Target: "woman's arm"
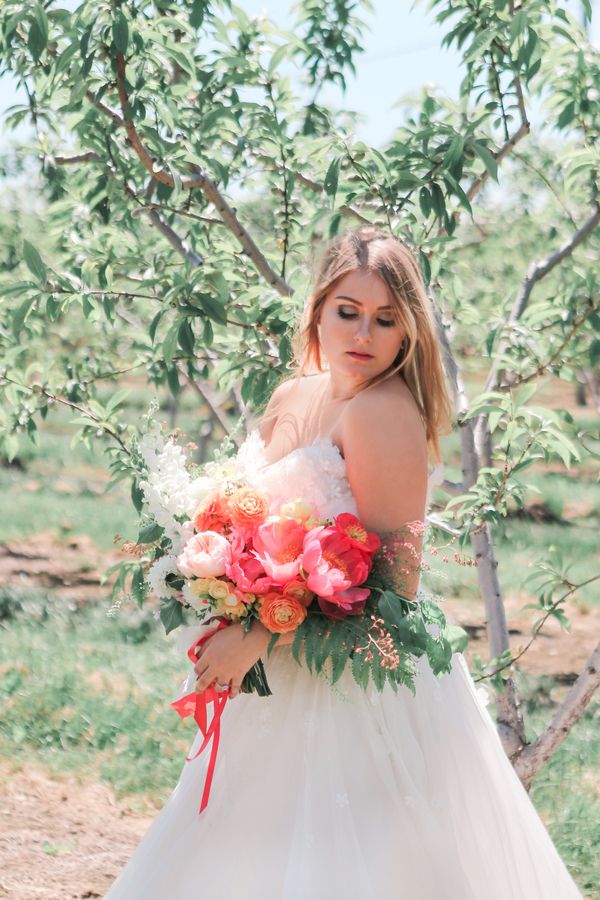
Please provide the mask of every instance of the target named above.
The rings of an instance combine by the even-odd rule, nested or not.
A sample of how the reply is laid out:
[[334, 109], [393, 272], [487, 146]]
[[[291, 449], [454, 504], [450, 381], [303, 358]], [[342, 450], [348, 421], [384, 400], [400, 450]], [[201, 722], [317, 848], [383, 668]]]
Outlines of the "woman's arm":
[[368, 391], [355, 397], [342, 418], [341, 427], [347, 474], [357, 505], [358, 516], [368, 530], [377, 532], [382, 541], [382, 547], [374, 559], [377, 569], [397, 592], [413, 599], [418, 588], [427, 491], [428, 463], [426, 433], [413, 398]]

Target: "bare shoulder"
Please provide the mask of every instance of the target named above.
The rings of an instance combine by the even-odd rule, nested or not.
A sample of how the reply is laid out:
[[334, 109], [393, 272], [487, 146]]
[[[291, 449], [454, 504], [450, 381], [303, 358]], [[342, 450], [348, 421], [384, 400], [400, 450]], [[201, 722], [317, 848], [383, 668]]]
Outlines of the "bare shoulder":
[[299, 403], [316, 384], [317, 376], [304, 375], [299, 377], [292, 376], [279, 383], [272, 393], [259, 421], [258, 425], [261, 436], [265, 441], [269, 441], [277, 420], [289, 407]]
[[416, 402], [407, 385], [400, 379], [389, 379], [388, 381], [362, 391], [348, 404], [341, 421], [341, 435], [348, 478], [358, 507], [359, 515], [368, 527], [378, 530], [394, 529], [411, 520], [421, 519], [424, 515], [427, 490], [428, 466], [428, 452], [425, 428]]
[[425, 428], [416, 402], [406, 383], [399, 379], [392, 379], [360, 392], [349, 402], [342, 419], [342, 435], [345, 440], [344, 449], [346, 449], [346, 441], [351, 442], [361, 434], [368, 436], [368, 443], [386, 449], [397, 450], [399, 445], [409, 445], [427, 458], [427, 445]]

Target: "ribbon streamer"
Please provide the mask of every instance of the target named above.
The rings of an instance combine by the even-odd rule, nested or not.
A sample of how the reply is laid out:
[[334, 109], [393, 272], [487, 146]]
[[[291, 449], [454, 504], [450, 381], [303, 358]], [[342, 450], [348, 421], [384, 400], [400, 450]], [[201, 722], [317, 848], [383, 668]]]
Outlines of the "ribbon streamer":
[[[199, 813], [203, 812], [208, 803], [218, 750], [220, 734], [220, 719], [230, 694], [230, 689], [218, 692], [211, 685], [201, 693], [195, 692], [187, 694], [170, 704], [183, 719], [192, 714], [204, 739], [198, 751], [191, 757], [186, 757], [187, 762], [193, 761], [205, 750], [212, 739], [212, 744]], [[191, 661], [195, 664], [197, 660], [196, 652], [210, 637], [229, 624], [226, 620], [219, 620], [218, 625], [200, 638], [188, 649], [187, 654]], [[207, 712], [210, 703], [213, 703], [213, 714], [209, 726]]]

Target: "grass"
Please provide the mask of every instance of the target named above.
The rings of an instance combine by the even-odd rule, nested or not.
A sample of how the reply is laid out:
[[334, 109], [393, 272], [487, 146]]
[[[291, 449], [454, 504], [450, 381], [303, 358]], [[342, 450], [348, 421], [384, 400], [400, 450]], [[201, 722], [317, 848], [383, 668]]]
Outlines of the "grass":
[[[118, 797], [127, 797], [130, 805], [146, 811], [149, 803], [159, 808], [175, 785], [196, 728], [189, 720], [182, 721], [168, 705], [168, 698], [175, 695], [188, 664], [165, 640], [162, 629], [149, 612], [135, 609], [124, 610], [116, 619], [108, 618], [106, 605], [78, 608], [53, 595], [12, 594], [5, 589], [0, 596], [0, 706], [0, 755], [42, 763], [53, 773], [76, 772], [89, 779], [100, 779], [112, 785]], [[535, 782], [530, 794], [563, 858], [582, 890], [591, 891], [597, 882], [597, 849], [600, 842], [600, 823], [597, 817], [600, 762], [600, 703], [592, 703]], [[549, 677], [537, 678], [518, 674], [527, 714], [529, 739], [534, 737], [547, 721], [557, 700], [557, 686]]]
[[21, 756], [26, 747], [28, 759], [43, 764], [52, 772], [84, 771], [113, 785], [117, 796], [142, 794], [159, 805], [176, 782], [195, 731], [189, 720], [184, 722], [168, 704], [168, 697], [175, 697], [187, 667], [165, 638], [163, 628], [148, 611], [131, 610], [114, 619], [107, 617], [108, 605], [78, 608], [51, 594], [13, 596], [5, 588], [1, 596], [0, 689], [3, 711], [0, 723], [0, 753], [13, 757]]

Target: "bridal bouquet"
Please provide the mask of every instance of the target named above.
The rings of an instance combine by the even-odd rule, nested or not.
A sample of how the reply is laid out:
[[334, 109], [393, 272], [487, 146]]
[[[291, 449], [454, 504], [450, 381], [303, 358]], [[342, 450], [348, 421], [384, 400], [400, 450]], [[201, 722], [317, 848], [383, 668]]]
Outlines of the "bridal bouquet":
[[[153, 428], [139, 440], [138, 455], [144, 518], [139, 541], [144, 546], [146, 584], [161, 600], [161, 618], [168, 632], [185, 623], [190, 613], [197, 621], [223, 626], [238, 620], [247, 631], [256, 618], [273, 634], [266, 654], [270, 653], [282, 633], [295, 632], [290, 651], [299, 664], [302, 660], [314, 674], [323, 673], [335, 684], [349, 665], [356, 682], [365, 689], [371, 680], [379, 691], [387, 681], [396, 689], [402, 683], [415, 692], [416, 659], [425, 653], [435, 674], [450, 670], [453, 647], [441, 608], [423, 593], [414, 601], [403, 596], [389, 577], [395, 563], [389, 547], [350, 513], [324, 518], [307, 497], [280, 505], [276, 515], [272, 512], [268, 495], [252, 485], [252, 472], [237, 464], [235, 457], [212, 461], [201, 467], [190, 462], [185, 448]], [[261, 660], [247, 674], [241, 688], [267, 696], [270, 692]], [[410, 549], [411, 543], [396, 533], [397, 545]], [[405, 531], [417, 533], [424, 523], [411, 523]], [[437, 636], [426, 627], [433, 622], [437, 627]], [[193, 653], [201, 644], [199, 640], [188, 655], [195, 661]]]

